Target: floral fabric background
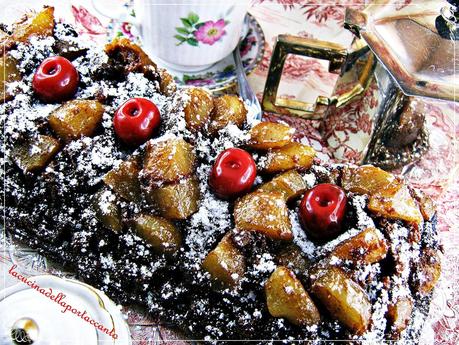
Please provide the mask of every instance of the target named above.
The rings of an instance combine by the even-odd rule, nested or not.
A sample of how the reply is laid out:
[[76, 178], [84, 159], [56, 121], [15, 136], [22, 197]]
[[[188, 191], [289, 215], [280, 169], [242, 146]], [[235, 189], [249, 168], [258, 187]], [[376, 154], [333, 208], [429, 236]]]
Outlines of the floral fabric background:
[[[404, 170], [406, 178], [416, 186], [423, 189], [438, 202], [439, 229], [445, 253], [443, 260], [443, 274], [440, 285], [436, 290], [429, 317], [422, 336], [422, 344], [459, 344], [459, 229], [459, 149], [457, 143], [459, 124], [457, 120], [457, 104], [428, 101], [426, 105], [431, 136], [431, 148], [421, 161]], [[259, 66], [250, 76], [250, 84], [261, 98], [275, 40], [277, 35], [285, 33], [349, 45], [353, 36], [342, 27], [346, 7], [362, 8], [366, 5], [364, 0], [339, 0], [333, 1], [311, 0], [252, 0], [250, 12], [259, 22], [266, 37], [265, 54]], [[318, 129], [319, 122], [282, 117], [282, 119], [296, 127], [300, 136], [320, 152], [320, 158], [341, 161], [355, 161], [360, 138], [370, 133], [368, 114], [376, 107], [375, 89], [369, 89], [363, 101], [336, 112], [329, 120], [333, 122], [334, 131], [328, 133], [325, 141]], [[89, 0], [68, 0], [30, 1], [18, 0], [14, 2], [0, 0], [3, 11], [0, 15], [0, 21], [9, 21], [21, 15], [28, 8], [38, 8], [44, 3], [56, 6], [56, 16], [74, 24], [85, 38], [103, 44], [111, 34], [114, 23], [98, 14], [93, 8]], [[328, 73], [327, 62], [294, 56], [289, 56], [286, 62], [279, 93], [283, 97], [313, 102], [318, 95], [330, 95], [337, 80], [337, 75]], [[126, 310], [135, 344], [150, 344], [157, 340], [178, 339], [179, 335], [173, 334], [163, 327], [156, 327], [153, 321], [134, 311]], [[217, 18], [211, 23], [200, 23], [198, 18], [195, 26], [187, 29], [187, 35], [194, 35], [196, 42], [211, 45], [224, 30], [224, 23]], [[0, 268], [5, 269], [10, 263], [8, 253], [0, 253]], [[423, 1], [421, 0], [394, 1], [399, 9]], [[129, 24], [120, 24], [118, 34], [132, 36]], [[352, 121], [341, 116], [344, 111], [352, 114]], [[7, 280], [0, 283], [0, 289], [13, 283]], [[266, 118], [277, 120], [278, 116], [265, 114]], [[121, 0], [111, 0], [117, 4], [126, 4]], [[206, 36], [209, 30], [216, 36]], [[32, 272], [38, 273], [39, 269], [35, 268]], [[177, 34], [185, 35], [184, 31]]]

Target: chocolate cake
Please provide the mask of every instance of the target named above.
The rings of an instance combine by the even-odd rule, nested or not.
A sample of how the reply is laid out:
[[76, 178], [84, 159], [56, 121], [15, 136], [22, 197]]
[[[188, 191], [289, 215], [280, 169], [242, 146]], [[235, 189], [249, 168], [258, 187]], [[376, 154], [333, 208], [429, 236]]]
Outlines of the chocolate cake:
[[[294, 130], [282, 123], [258, 122], [247, 111], [242, 100], [233, 95], [214, 97], [201, 88], [177, 89], [169, 74], [155, 65], [138, 46], [121, 37], [102, 48], [80, 40], [72, 26], [54, 22], [53, 9], [49, 7], [11, 27], [3, 26], [4, 56], [2, 70], [5, 82], [2, 124], [6, 232], [14, 239], [30, 246], [76, 273], [79, 278], [102, 290], [118, 303], [142, 305], [150, 314], [194, 339], [213, 340], [293, 341], [356, 340], [378, 343], [383, 339], [416, 345], [429, 307], [432, 291], [440, 275], [439, 246], [435, 225], [435, 211], [429, 198], [407, 185], [403, 179], [371, 166], [321, 164], [313, 149], [295, 139]], [[76, 83], [44, 88], [36, 79], [41, 70], [50, 78], [62, 72], [60, 67], [77, 71]], [[148, 100], [150, 129], [146, 135], [132, 123], [144, 110], [142, 100]], [[58, 55], [69, 61], [45, 70], [44, 60]], [[243, 168], [245, 178], [233, 178]]]

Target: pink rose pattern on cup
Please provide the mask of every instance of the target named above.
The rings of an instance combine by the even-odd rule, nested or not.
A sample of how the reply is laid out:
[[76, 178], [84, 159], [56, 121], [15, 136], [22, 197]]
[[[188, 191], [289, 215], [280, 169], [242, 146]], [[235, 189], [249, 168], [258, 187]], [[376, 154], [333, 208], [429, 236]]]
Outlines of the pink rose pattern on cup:
[[215, 22], [211, 21], [207, 21], [204, 25], [200, 26], [194, 33], [194, 35], [198, 41], [203, 42], [201, 43], [212, 45], [219, 40], [226, 33], [224, 29], [226, 25], [225, 20], [221, 19]]
[[199, 16], [195, 13], [191, 11], [186, 18], [180, 18], [183, 25], [182, 27], [176, 27], [177, 34], [174, 37], [178, 40], [177, 45], [180, 45], [185, 43], [195, 47], [199, 46], [199, 42], [209, 45], [212, 45], [217, 42], [226, 34], [225, 27], [229, 22], [223, 19], [215, 21], [210, 20], [205, 22], [199, 22]]

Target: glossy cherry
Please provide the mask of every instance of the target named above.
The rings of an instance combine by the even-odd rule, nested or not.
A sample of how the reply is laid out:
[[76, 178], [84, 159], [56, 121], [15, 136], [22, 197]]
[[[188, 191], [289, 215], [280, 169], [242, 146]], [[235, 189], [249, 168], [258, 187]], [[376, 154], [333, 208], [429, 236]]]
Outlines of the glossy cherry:
[[212, 169], [209, 180], [209, 184], [214, 193], [221, 198], [226, 199], [240, 195], [250, 190], [255, 180], [257, 171], [255, 163], [252, 157], [247, 151], [237, 148], [231, 148], [220, 153], [215, 162]]
[[131, 146], [137, 146], [145, 142], [150, 139], [160, 124], [160, 112], [154, 103], [144, 98], [131, 98], [124, 103], [116, 110], [113, 121], [115, 133], [125, 143]]
[[347, 199], [345, 192], [338, 186], [331, 184], [319, 184], [306, 192], [300, 204], [299, 211], [300, 220], [306, 232], [313, 238], [317, 240], [326, 240], [334, 238], [341, 233], [343, 219], [346, 211]]
[[37, 69], [34, 75], [32, 83], [33, 90], [41, 100], [47, 103], [59, 102], [72, 98], [77, 91], [79, 80], [79, 75], [76, 69], [70, 61], [63, 57], [57, 56], [53, 56], [45, 59]]

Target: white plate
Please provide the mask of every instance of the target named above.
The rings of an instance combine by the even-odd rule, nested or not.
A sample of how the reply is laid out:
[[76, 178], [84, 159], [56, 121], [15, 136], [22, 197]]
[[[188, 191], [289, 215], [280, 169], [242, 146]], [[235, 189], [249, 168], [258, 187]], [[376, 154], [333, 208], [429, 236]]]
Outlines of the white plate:
[[[118, 345], [131, 344], [131, 339], [128, 327], [119, 309], [104, 293], [76, 280], [64, 279], [49, 275], [29, 277], [29, 282], [34, 282], [40, 289], [32, 288], [23, 282], [17, 284], [0, 292], [0, 344], [15, 344], [12, 340], [12, 329], [18, 320], [28, 320], [30, 329], [36, 329], [36, 339], [32, 344], [37, 345], [66, 344], [71, 345], [92, 345], [107, 344]], [[90, 319], [109, 330], [104, 332], [91, 324]], [[109, 333], [113, 328], [117, 336], [115, 340]], [[58, 296], [61, 292], [61, 299], [51, 300], [50, 296]], [[66, 305], [71, 306], [72, 310], [66, 310]], [[75, 314], [80, 311], [80, 315]]]

